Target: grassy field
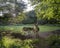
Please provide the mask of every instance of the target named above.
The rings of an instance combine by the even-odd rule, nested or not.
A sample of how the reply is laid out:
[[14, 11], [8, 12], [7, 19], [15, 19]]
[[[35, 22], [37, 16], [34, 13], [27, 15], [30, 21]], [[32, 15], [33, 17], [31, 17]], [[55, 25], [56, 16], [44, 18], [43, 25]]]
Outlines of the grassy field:
[[[0, 31], [3, 30], [3, 31], [7, 30], [18, 31], [18, 32], [23, 30], [21, 29], [24, 27], [33, 27], [33, 25], [21, 25], [19, 26], [0, 26]], [[60, 27], [59, 26], [47, 25], [39, 25], [40, 32], [43, 32], [52, 31], [60, 29]]]

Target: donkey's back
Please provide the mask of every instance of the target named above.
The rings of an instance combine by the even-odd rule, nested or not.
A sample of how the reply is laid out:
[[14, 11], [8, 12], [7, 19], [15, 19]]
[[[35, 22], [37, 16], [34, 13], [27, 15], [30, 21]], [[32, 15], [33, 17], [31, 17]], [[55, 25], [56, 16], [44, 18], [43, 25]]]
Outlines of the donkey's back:
[[23, 31], [31, 31], [35, 29], [31, 27], [23, 27]]

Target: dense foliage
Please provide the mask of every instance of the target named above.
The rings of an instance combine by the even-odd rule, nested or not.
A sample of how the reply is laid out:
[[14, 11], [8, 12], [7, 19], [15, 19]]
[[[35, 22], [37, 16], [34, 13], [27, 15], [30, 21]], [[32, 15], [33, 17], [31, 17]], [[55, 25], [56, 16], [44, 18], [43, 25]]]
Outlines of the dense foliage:
[[[28, 23], [28, 24], [31, 24], [34, 23], [34, 20], [37, 15], [38, 22], [39, 22], [39, 24], [46, 24], [46, 23], [60, 23], [60, 0], [30, 0], [31, 1], [32, 5], [36, 5], [35, 8], [34, 8], [35, 10], [34, 11], [33, 10], [29, 12], [25, 12], [25, 13], [23, 13], [24, 9], [26, 9], [26, 4], [23, 1], [19, 1], [19, 2], [17, 0], [10, 0], [8, 1], [8, 0], [0, 0], [0, 3], [2, 3], [5, 4], [4, 6], [0, 6], [0, 11], [8, 10], [9, 12], [8, 14], [5, 14], [3, 16], [5, 16], [5, 17], [2, 17], [0, 16], [0, 22], [3, 22], [3, 23], [0, 23], [0, 24], [7, 23], [8, 21], [9, 23], [12, 22], [13, 25], [15, 23], [16, 24], [16, 23], [20, 23], [21, 21], [23, 21], [23, 23], [26, 23], [26, 24]], [[6, 4], [7, 2], [10, 2], [10, 4]], [[6, 16], [9, 16], [6, 18]], [[16, 18], [15, 15], [16, 15]], [[32, 16], [35, 16], [35, 17]], [[14, 5], [16, 5], [14, 6]], [[12, 14], [14, 14], [12, 15]], [[12, 16], [10, 17], [10, 16]], [[5, 18], [3, 19], [3, 18]], [[18, 18], [20, 18], [18, 19]], [[21, 18], [23, 18], [21, 19]], [[14, 21], [14, 20], [16, 20]], [[25, 19], [26, 18], [26, 19]], [[11, 20], [12, 20], [12, 21]], [[10, 22], [9, 21], [10, 21]]]
[[0, 11], [1, 13], [0, 14], [2, 14], [2, 16], [0, 16], [0, 23], [1, 25], [6, 24], [14, 24], [19, 23], [25, 19], [26, 18], [24, 13], [23, 12], [26, 7], [26, 3], [25, 5], [23, 1], [19, 1], [19, 2], [16, 0], [0, 0]]
[[50, 48], [60, 48], [60, 36], [57, 34], [55, 34], [48, 37], [49, 38], [41, 39], [43, 38], [37, 39], [26, 39], [24, 40], [12, 38], [11, 36], [6, 37], [8, 36], [1, 37], [3, 38], [0, 40], [0, 48], [39, 48], [37, 47], [43, 48], [47, 48], [45, 47]]
[[31, 46], [32, 40], [30, 39], [26, 40], [28, 39], [24, 40], [16, 39], [12, 39], [8, 37], [3, 37], [0, 44], [0, 48], [33, 48], [32, 44]]
[[57, 23], [55, 22], [60, 22], [60, 0], [44, 0], [40, 1], [40, 2], [36, 7], [36, 12], [37, 16], [41, 19], [46, 19], [54, 23], [54, 22]]

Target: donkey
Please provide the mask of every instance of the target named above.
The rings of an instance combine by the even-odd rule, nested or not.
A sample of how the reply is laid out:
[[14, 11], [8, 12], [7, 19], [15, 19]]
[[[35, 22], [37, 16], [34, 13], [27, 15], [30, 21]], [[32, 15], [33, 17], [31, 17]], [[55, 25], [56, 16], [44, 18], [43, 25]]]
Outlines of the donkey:
[[35, 28], [29, 27], [23, 27], [23, 31], [33, 31], [34, 29]]
[[32, 27], [23, 27], [23, 32], [24, 30], [26, 34], [27, 33], [26, 35], [33, 36], [31, 37], [38, 38], [39, 36], [39, 28], [36, 24]]

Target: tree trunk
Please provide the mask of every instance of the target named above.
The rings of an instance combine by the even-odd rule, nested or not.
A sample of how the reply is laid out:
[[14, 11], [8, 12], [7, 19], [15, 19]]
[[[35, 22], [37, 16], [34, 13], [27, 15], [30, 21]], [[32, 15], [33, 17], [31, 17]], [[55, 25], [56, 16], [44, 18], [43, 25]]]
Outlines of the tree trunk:
[[36, 16], [34, 22], [34, 26], [36, 37], [37, 38], [39, 37], [38, 33], [39, 35], [38, 31], [39, 33], [38, 21]]

